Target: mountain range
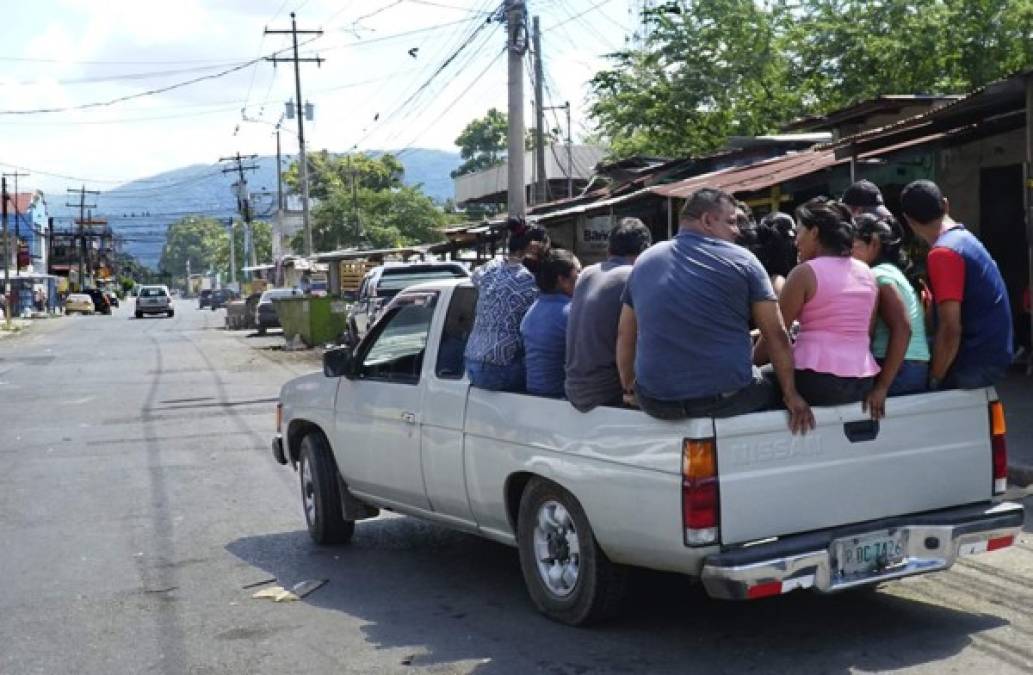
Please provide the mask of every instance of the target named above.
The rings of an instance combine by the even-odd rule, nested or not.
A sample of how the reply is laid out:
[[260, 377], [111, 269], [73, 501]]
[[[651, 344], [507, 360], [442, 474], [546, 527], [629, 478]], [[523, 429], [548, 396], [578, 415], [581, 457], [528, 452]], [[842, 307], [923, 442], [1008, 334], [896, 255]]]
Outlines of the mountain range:
[[[226, 163], [221, 165], [190, 165], [129, 182], [95, 196], [92, 217], [107, 219], [113, 229], [124, 241], [124, 250], [149, 267], [156, 267], [160, 258], [167, 226], [186, 215], [200, 215], [229, 220], [237, 215], [237, 204], [232, 185], [238, 178], [237, 173], [223, 173], [224, 169], [232, 168], [234, 164]], [[462, 163], [458, 153], [432, 149], [411, 149], [400, 158], [405, 168], [404, 182], [408, 185], [422, 185], [425, 193], [441, 204], [454, 195], [450, 172]], [[249, 192], [256, 195], [253, 199], [256, 218], [270, 217], [276, 209], [276, 156], [261, 156], [249, 162], [258, 168], [246, 174]], [[71, 218], [78, 216], [78, 209], [51, 204], [51, 213], [56, 217], [58, 229], [71, 227]], [[370, 155], [380, 155], [383, 151], [370, 151]]]

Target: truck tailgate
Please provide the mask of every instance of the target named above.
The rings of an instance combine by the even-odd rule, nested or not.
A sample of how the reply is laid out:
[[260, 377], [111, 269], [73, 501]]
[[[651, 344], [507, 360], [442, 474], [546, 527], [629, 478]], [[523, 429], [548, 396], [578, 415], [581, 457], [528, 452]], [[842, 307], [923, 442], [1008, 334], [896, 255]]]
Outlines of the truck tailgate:
[[860, 404], [814, 409], [818, 427], [805, 436], [791, 436], [787, 430], [785, 412], [771, 412], [715, 420], [719, 477], [721, 541], [728, 545], [988, 500], [993, 490], [987, 389], [964, 391], [948, 391], [889, 399], [888, 416], [879, 423], [875, 437]]

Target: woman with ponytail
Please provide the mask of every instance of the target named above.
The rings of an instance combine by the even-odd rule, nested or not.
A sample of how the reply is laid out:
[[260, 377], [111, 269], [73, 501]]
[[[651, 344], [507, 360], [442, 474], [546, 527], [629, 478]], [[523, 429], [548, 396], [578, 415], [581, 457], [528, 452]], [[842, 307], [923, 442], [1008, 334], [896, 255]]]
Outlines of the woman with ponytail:
[[[874, 327], [871, 350], [883, 369], [871, 396], [892, 396], [922, 392], [927, 388], [930, 353], [926, 336], [923, 306], [920, 300], [921, 283], [914, 273], [913, 267], [902, 247], [901, 231], [894, 221], [872, 214], [864, 214], [855, 219], [856, 229], [852, 255], [871, 267], [879, 289], [879, 316]], [[901, 354], [893, 353], [889, 346], [893, 343], [894, 331], [906, 330], [909, 337], [905, 352]], [[902, 329], [901, 313], [908, 319]]]
[[497, 391], [523, 391], [525, 383], [524, 351], [520, 331], [520, 324], [525, 314], [538, 295], [534, 275], [522, 264], [534, 241], [543, 241], [544, 228], [528, 225], [523, 218], [511, 217], [507, 220], [508, 240], [508, 253], [504, 259], [491, 261], [474, 271], [472, 281], [478, 291], [473, 327], [464, 354], [467, 373], [472, 386]]
[[851, 257], [854, 234], [853, 218], [845, 205], [818, 196], [806, 202], [797, 209], [796, 245], [801, 263], [790, 272], [778, 302], [786, 326], [799, 319], [800, 329], [793, 350], [796, 384], [800, 394], [812, 405], [838, 405], [865, 400], [873, 386], [873, 379], [880, 369], [870, 351], [869, 327], [876, 304], [876, 283], [867, 265]]

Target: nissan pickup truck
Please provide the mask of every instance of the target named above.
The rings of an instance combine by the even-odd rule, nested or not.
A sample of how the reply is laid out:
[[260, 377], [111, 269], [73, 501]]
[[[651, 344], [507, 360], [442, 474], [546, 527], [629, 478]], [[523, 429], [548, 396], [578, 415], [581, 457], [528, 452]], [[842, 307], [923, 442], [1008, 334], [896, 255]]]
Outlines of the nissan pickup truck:
[[404, 289], [355, 348], [337, 348], [324, 353], [324, 370], [288, 381], [280, 392], [272, 450], [275, 459], [299, 472], [304, 515], [311, 538], [318, 544], [342, 544], [352, 537], [356, 521], [377, 516], [382, 508], [515, 546], [531, 601], [548, 618], [578, 626], [615, 613], [629, 566], [684, 573], [700, 580], [711, 597], [747, 601], [804, 589], [835, 592], [949, 568], [960, 557], [1011, 546], [1023, 525], [1023, 506], [1000, 500], [1006, 485], [1005, 415], [993, 389], [942, 391], [889, 399], [886, 418], [873, 422], [857, 404], [813, 409], [817, 428], [803, 436], [789, 433], [786, 411], [773, 410], [724, 419], [657, 420], [633, 408], [600, 407], [583, 414], [563, 400], [471, 388], [464, 374], [462, 353], [473, 322], [477, 290], [466, 280], [440, 280]]

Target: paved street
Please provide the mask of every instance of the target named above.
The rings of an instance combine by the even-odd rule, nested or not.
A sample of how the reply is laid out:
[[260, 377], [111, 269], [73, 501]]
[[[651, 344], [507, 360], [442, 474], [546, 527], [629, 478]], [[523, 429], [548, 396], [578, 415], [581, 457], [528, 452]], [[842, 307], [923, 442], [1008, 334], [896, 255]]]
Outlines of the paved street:
[[[281, 352], [278, 333], [262, 338], [222, 330], [223, 312], [198, 311], [194, 302], [180, 301], [175, 318], [132, 319], [131, 302], [111, 315], [39, 321], [23, 334], [0, 341], [0, 542], [0, 673], [215, 673], [444, 672], [580, 674], [594, 672], [824, 672], [878, 671], [1011, 673], [1033, 671], [1033, 520], [1016, 548], [966, 561], [950, 572], [885, 586], [877, 591], [828, 596], [800, 593], [747, 605], [713, 601], [679, 576], [639, 574], [621, 619], [595, 629], [567, 629], [538, 616], [525, 596], [515, 550], [392, 515], [359, 524], [352, 546], [317, 549], [305, 534], [295, 473], [274, 463], [268, 450], [275, 396], [285, 379], [319, 366], [313, 354]], [[254, 600], [244, 586], [274, 577], [284, 586], [306, 579], [329, 579], [329, 583], [299, 603]]]

